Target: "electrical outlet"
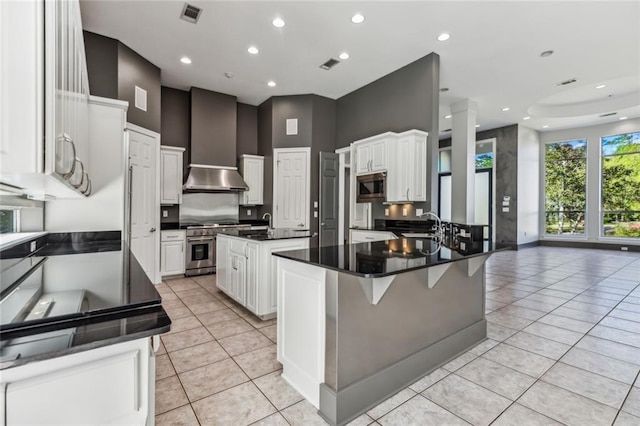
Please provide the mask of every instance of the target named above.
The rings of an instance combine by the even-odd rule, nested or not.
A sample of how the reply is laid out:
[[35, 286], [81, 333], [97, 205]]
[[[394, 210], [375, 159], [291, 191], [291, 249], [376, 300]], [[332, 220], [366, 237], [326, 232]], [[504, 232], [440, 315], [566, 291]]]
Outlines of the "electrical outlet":
[[314, 218], [317, 218], [318, 216], [318, 211], [314, 211]]
[[163, 218], [167, 218], [168, 216], [168, 212], [167, 210], [163, 210], [162, 212], [162, 216]]
[[30, 252], [32, 252], [36, 250], [37, 246], [36, 241], [32, 241], [30, 244]]
[[250, 216], [251, 214], [251, 209], [247, 209], [247, 215]]
[[389, 216], [389, 208], [385, 208], [384, 211], [385, 216]]
[[318, 208], [318, 201], [314, 201], [314, 208]]
[[408, 213], [407, 210], [406, 206], [405, 208], [404, 206], [402, 209], [402, 216], [405, 216], [406, 217]]
[[621, 249], [621, 251], [628, 251], [628, 247], [626, 246], [622, 246]]
[[423, 209], [419, 208], [417, 209], [416, 210], [416, 216], [421, 216], [423, 213]]

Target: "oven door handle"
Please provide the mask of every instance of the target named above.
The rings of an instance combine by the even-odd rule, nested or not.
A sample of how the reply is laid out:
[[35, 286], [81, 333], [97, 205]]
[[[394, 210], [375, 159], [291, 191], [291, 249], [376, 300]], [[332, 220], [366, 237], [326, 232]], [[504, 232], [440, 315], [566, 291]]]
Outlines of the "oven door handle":
[[195, 237], [197, 238], [189, 237], [187, 238], [187, 242], [198, 242], [209, 241], [213, 241], [214, 239], [215, 238], [208, 236], [210, 237]]

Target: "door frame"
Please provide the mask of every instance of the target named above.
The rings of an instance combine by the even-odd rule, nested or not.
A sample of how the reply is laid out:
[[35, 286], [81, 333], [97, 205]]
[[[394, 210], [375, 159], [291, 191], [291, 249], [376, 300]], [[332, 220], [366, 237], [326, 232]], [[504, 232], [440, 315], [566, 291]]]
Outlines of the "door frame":
[[344, 230], [345, 228], [345, 205], [344, 201], [345, 195], [345, 185], [351, 183], [346, 181], [346, 169], [350, 167], [350, 156], [347, 162], [347, 154], [352, 155], [351, 146], [346, 147], [338, 149], [334, 152], [339, 155], [338, 186], [339, 186], [338, 193], [338, 245], [343, 245], [345, 240]]
[[310, 214], [311, 210], [310, 205], [311, 199], [310, 195], [311, 177], [311, 147], [299, 147], [297, 148], [273, 148], [273, 155], [273, 204], [272, 211], [273, 227], [278, 228], [279, 227], [277, 211], [278, 189], [278, 175], [277, 154], [284, 153], [305, 152], [307, 160], [306, 163], [306, 178], [307, 182], [305, 194], [305, 207], [306, 211], [305, 220], [305, 227], [311, 231], [310, 225], [311, 221]]
[[125, 209], [126, 221], [125, 221], [127, 245], [130, 245], [131, 225], [131, 207], [129, 193], [131, 189], [130, 168], [130, 155], [129, 151], [130, 147], [128, 131], [133, 131], [155, 139], [155, 169], [155, 177], [156, 187], [153, 195], [154, 199], [152, 205], [156, 207], [154, 215], [154, 227], [156, 230], [154, 240], [154, 255], [156, 259], [156, 264], [151, 279], [154, 285], [162, 283], [160, 268], [160, 177], [160, 157], [161, 135], [158, 133], [126, 121], [125, 129], [126, 137], [125, 149], [127, 161], [126, 161], [125, 188], [127, 188], [125, 192]]

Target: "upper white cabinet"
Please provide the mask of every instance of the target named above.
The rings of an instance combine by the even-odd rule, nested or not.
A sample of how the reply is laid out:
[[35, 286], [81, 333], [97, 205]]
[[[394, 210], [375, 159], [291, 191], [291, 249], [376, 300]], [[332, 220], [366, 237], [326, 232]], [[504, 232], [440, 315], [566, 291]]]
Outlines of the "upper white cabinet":
[[252, 155], [242, 155], [240, 159], [239, 170], [244, 180], [249, 187], [249, 190], [239, 193], [240, 205], [263, 205], [264, 181], [264, 157]]
[[89, 155], [89, 89], [79, 4], [78, 0], [64, 1], [33, 0], [17, 2], [0, 2], [0, 90], [2, 97], [0, 104], [0, 169], [0, 182], [16, 187], [16, 191], [42, 198], [46, 195], [61, 198], [75, 198], [91, 194]]
[[383, 134], [374, 136], [363, 140], [357, 141], [352, 144], [355, 155], [356, 174], [360, 175], [384, 171], [388, 169], [388, 154], [389, 146], [396, 135], [392, 132], [388, 132]]
[[397, 135], [395, 141], [391, 142], [391, 146], [390, 150], [392, 153], [387, 175], [387, 202], [399, 202], [426, 201], [427, 169], [427, 133], [417, 130], [411, 130]]
[[169, 146], [161, 146], [161, 160], [160, 169], [161, 191], [160, 204], [164, 205], [171, 204], [182, 204], [183, 159], [184, 148], [173, 147]]

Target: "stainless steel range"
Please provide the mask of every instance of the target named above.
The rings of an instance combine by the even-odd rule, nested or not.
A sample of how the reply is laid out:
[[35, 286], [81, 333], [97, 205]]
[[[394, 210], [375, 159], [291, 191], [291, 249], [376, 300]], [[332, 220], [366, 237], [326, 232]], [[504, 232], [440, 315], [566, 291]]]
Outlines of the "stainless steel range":
[[216, 272], [216, 237], [217, 233], [232, 229], [245, 228], [250, 228], [250, 225], [230, 224], [210, 224], [206, 225], [196, 225], [186, 226], [186, 239], [187, 243], [185, 276], [190, 276], [214, 273]]

